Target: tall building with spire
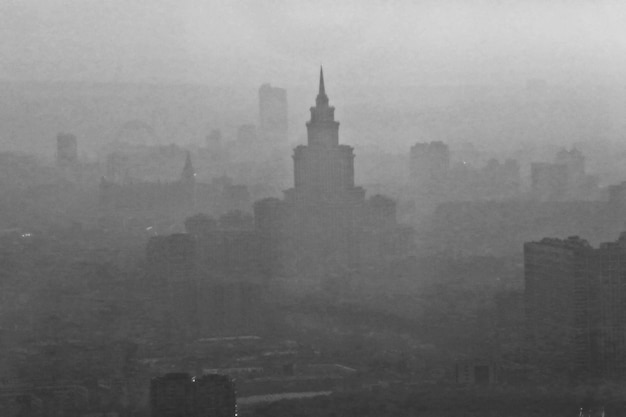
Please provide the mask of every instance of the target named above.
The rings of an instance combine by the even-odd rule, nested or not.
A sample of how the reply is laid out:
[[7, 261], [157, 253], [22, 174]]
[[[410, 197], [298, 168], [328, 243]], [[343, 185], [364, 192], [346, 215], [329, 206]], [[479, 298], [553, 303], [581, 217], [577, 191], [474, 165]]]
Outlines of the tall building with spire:
[[397, 230], [395, 202], [385, 197], [375, 196], [366, 201], [364, 188], [355, 186], [354, 149], [350, 146], [339, 143], [339, 122], [335, 120], [335, 108], [330, 105], [326, 91], [323, 71], [320, 67], [319, 86], [315, 104], [310, 110], [310, 120], [306, 122], [307, 134], [307, 144], [296, 147], [293, 152], [294, 172], [294, 186], [284, 192], [284, 200], [268, 199], [258, 201], [255, 205], [255, 215], [257, 228], [266, 241], [264, 258], [278, 263], [281, 258], [293, 264], [301, 265], [305, 270], [312, 271], [314, 265], [349, 267], [357, 266], [365, 259], [374, 259], [384, 251], [383, 236], [390, 237], [389, 232]]
[[354, 155], [353, 148], [347, 145], [339, 144], [339, 122], [334, 119], [335, 108], [329, 105], [329, 99], [326, 93], [323, 72], [320, 67], [319, 88], [315, 106], [310, 108], [310, 120], [306, 123], [307, 133], [307, 144], [296, 147], [293, 154], [294, 168], [294, 187], [285, 192], [285, 200], [291, 211], [294, 228], [299, 231], [295, 236], [296, 245], [301, 248], [301, 255], [306, 258], [320, 256], [327, 260], [351, 264], [357, 262], [358, 254], [355, 239], [365, 200], [365, 189], [355, 186], [354, 175]]
[[352, 147], [339, 144], [339, 123], [334, 116], [335, 108], [329, 105], [329, 99], [325, 90], [323, 71], [320, 67], [319, 91], [316, 100], [316, 105], [310, 108], [311, 118], [306, 124], [308, 141], [306, 145], [302, 145], [295, 148], [293, 156], [294, 164], [294, 187], [286, 192], [287, 200], [297, 205], [322, 204], [341, 204], [362, 202], [365, 196], [365, 191], [360, 187], [355, 187], [354, 174], [354, 160], [355, 156]]

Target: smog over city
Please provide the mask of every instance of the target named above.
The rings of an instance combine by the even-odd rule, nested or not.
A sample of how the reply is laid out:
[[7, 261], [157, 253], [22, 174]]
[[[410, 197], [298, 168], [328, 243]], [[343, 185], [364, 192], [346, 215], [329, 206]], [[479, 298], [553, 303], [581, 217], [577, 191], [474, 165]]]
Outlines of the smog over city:
[[626, 124], [626, 3], [606, 0], [269, 1], [233, 0], [0, 0], [0, 416], [140, 417], [425, 416], [622, 416], [626, 411]]

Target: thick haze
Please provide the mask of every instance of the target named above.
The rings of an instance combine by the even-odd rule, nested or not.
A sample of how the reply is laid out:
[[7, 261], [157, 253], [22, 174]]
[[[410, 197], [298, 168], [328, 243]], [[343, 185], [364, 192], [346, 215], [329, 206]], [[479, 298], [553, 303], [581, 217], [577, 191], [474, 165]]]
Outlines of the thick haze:
[[57, 80], [119, 82], [198, 82], [208, 84], [243, 84], [255, 86], [264, 81], [290, 86], [308, 84], [312, 67], [322, 63], [329, 68], [336, 83], [358, 85], [372, 82], [383, 85], [479, 83], [540, 77], [555, 82], [601, 81], [612, 82], [626, 70], [626, 28], [626, 6], [616, 1], [381, 1], [295, 1], [107, 0], [3, 0], [0, 4], [0, 80]]
[[[265, 82], [288, 89], [289, 140], [291, 144], [305, 141], [304, 124], [316, 93], [319, 64], [324, 64], [327, 90], [341, 122], [341, 142], [357, 146], [368, 145], [404, 154], [415, 141], [441, 140], [454, 146], [469, 142], [507, 156], [527, 142], [563, 146], [589, 141], [623, 143], [626, 115], [626, 28], [626, 5], [616, 1], [381, 1], [320, 1], [80, 0], [0, 0], [0, 144], [3, 150], [18, 149], [52, 156], [57, 132], [76, 133], [81, 152], [91, 153], [119, 137], [127, 123], [149, 124], [162, 144], [203, 144], [211, 129], [222, 129], [226, 141], [233, 139], [240, 124], [258, 122], [257, 88]], [[589, 163], [605, 167], [606, 163], [589, 154]], [[537, 148], [531, 159], [554, 152]]]

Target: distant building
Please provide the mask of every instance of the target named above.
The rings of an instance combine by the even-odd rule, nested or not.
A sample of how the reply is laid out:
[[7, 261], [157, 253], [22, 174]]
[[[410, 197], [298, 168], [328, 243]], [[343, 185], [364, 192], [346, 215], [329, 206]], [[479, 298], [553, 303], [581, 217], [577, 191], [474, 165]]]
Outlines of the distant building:
[[568, 151], [567, 149], [563, 148], [555, 155], [555, 163], [558, 164], [565, 165], [567, 170], [568, 179], [570, 183], [570, 187], [575, 187], [581, 184], [586, 174], [585, 171], [585, 157], [578, 149], [574, 148]]
[[480, 180], [478, 188], [484, 199], [493, 200], [500, 200], [508, 198], [513, 198], [519, 195], [521, 180], [519, 163], [513, 159], [507, 159], [502, 163], [495, 159], [490, 159], [480, 172]]
[[565, 239], [544, 239], [538, 242], [531, 242], [524, 245], [527, 320], [534, 362], [541, 368], [575, 377], [585, 378], [592, 376], [621, 380], [626, 379], [626, 284], [623, 279], [626, 274], [626, 234], [622, 234], [616, 242], [603, 243], [596, 249], [584, 240], [576, 237]]
[[571, 150], [561, 149], [556, 155], [553, 163], [535, 163], [531, 164], [531, 190], [534, 198], [543, 201], [572, 200], [591, 200], [597, 197], [597, 178], [586, 174], [585, 169], [585, 157], [578, 149], [572, 148]]
[[534, 197], [540, 201], [555, 200], [559, 200], [564, 199], [567, 193], [568, 185], [568, 171], [566, 166], [562, 164], [542, 163], [531, 163], [531, 191]]
[[609, 185], [608, 188], [608, 193], [609, 205], [612, 211], [618, 215], [621, 215], [622, 212], [626, 211], [626, 181], [619, 184]]
[[174, 234], [167, 236], [157, 236], [150, 239], [147, 246], [146, 255], [148, 277], [155, 287], [161, 289], [157, 302], [161, 304], [175, 330], [198, 337], [219, 336], [235, 336], [257, 331], [263, 328], [262, 317], [266, 270], [263, 266], [261, 243], [257, 233], [253, 230], [225, 230], [216, 228], [189, 234]]
[[281, 88], [273, 87], [269, 84], [263, 84], [259, 89], [259, 125], [260, 135], [263, 140], [272, 143], [283, 144], [288, 142], [288, 110], [286, 90]]
[[77, 139], [75, 135], [71, 134], [63, 133], [57, 134], [56, 162], [58, 167], [67, 167], [75, 165], [78, 163], [78, 158]]
[[[120, 153], [111, 153], [107, 159], [107, 177], [101, 177], [99, 189], [99, 206], [103, 218], [118, 219], [128, 228], [146, 229], [151, 226], [154, 233], [170, 233], [182, 230], [182, 224], [184, 219], [201, 211], [219, 215], [235, 210], [251, 212], [250, 195], [246, 186], [233, 183], [229, 177], [221, 177], [214, 179], [212, 183], [201, 183], [196, 180], [196, 173], [191, 160], [191, 155], [187, 151], [183, 168], [177, 181], [170, 182], [133, 180], [126, 177], [128, 157]], [[132, 222], [136, 223], [137, 227], [133, 226]]]
[[[596, 293], [599, 300], [600, 313], [597, 321], [599, 328], [596, 332], [599, 338], [598, 349], [600, 356], [599, 366], [603, 375], [607, 378], [625, 380], [626, 376], [626, 279], [626, 234], [622, 233], [616, 242], [609, 242], [601, 244], [598, 250], [599, 276], [600, 282], [599, 288]], [[593, 312], [597, 311], [591, 307]]]
[[353, 267], [364, 261], [376, 261], [383, 256], [382, 252], [364, 252], [365, 246], [371, 247], [370, 242], [398, 232], [396, 220], [395, 202], [386, 198], [365, 199], [365, 189], [354, 184], [354, 148], [339, 143], [339, 123], [334, 118], [334, 107], [330, 106], [326, 93], [323, 73], [320, 69], [319, 88], [315, 106], [310, 108], [311, 120], [306, 123], [308, 143], [295, 148], [293, 153], [294, 169], [294, 187], [284, 191], [284, 200], [268, 199], [257, 201], [254, 206], [256, 226], [262, 240], [279, 246], [266, 249], [271, 252], [267, 259], [273, 261], [278, 258], [304, 270], [313, 271], [317, 268]]
[[524, 243], [525, 292], [527, 317], [529, 328], [533, 361], [540, 369], [575, 376], [591, 371], [595, 366], [593, 347], [598, 341], [591, 338], [595, 336], [590, 309], [596, 306], [597, 296], [592, 292], [598, 288], [592, 281], [596, 267], [593, 263], [594, 250], [587, 241], [574, 236], [564, 240], [547, 238], [537, 242]]
[[417, 143], [411, 147], [409, 156], [410, 162], [409, 194], [414, 204], [414, 212], [426, 215], [431, 214], [440, 203], [455, 201], [462, 201], [505, 200], [519, 197], [521, 180], [519, 163], [515, 160], [508, 159], [502, 163], [493, 157], [482, 167], [475, 167], [466, 159], [476, 159], [467, 157], [473, 154], [473, 146], [464, 152], [461, 160], [451, 163], [451, 153], [447, 144], [438, 141], [427, 143]]
[[187, 416], [192, 417], [196, 415], [194, 412], [194, 396], [192, 380], [189, 374], [183, 373], [171, 373], [162, 377], [152, 378], [150, 385], [150, 395], [151, 417], [170, 417]]
[[410, 169], [412, 180], [422, 184], [435, 183], [443, 181], [447, 178], [450, 167], [450, 151], [447, 145], [440, 141], [426, 143], [417, 143], [410, 148]]
[[155, 182], [131, 182], [122, 184], [111, 181], [104, 177], [101, 180], [99, 189], [100, 195], [100, 207], [103, 212], [115, 215], [121, 215], [125, 214], [137, 217], [145, 216], [146, 214], [177, 217], [184, 217], [193, 214], [196, 195], [195, 173], [191, 164], [190, 154], [188, 152], [179, 181], [167, 183]]

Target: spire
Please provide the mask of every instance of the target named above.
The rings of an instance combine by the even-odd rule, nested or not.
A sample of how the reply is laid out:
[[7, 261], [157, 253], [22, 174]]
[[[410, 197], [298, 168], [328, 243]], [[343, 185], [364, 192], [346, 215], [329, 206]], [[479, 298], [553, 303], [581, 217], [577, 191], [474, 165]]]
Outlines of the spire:
[[323, 70], [322, 66], [320, 66], [320, 70], [319, 89], [318, 94], [316, 100], [316, 105], [319, 107], [323, 105], [328, 105], [328, 98], [325, 92], [325, 87], [324, 83]]

